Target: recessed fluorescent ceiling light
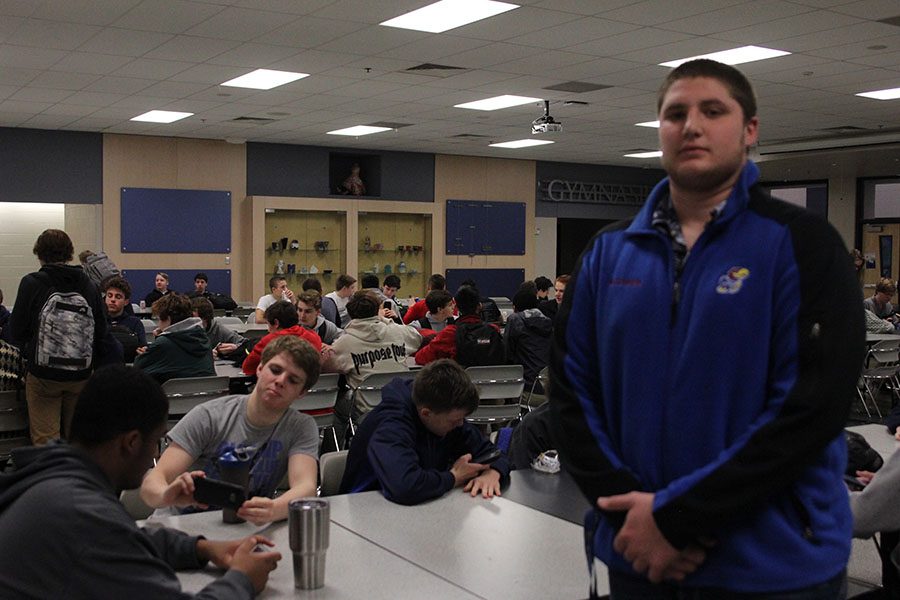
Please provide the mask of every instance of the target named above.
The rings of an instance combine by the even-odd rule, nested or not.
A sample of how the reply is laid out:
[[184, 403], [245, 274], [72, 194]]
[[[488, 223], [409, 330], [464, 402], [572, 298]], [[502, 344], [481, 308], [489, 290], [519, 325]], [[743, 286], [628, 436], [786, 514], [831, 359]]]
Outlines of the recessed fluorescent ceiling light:
[[656, 120], [656, 121], [643, 122], [634, 124], [637, 126], [652, 128], [659, 128], [660, 126], [660, 121]]
[[390, 128], [384, 127], [380, 127], [361, 125], [355, 126], [327, 132], [327, 134], [333, 135], [356, 136], [360, 136], [372, 134], [390, 130]]
[[511, 148], [519, 148], [549, 144], [555, 143], [553, 141], [533, 139], [522, 139], [506, 142], [488, 144], [492, 147]]
[[191, 116], [195, 113], [158, 110], [152, 110], [132, 118], [131, 121], [162, 123], [171, 123]]
[[738, 48], [702, 55], [696, 56], [660, 63], [660, 66], [673, 67], [677, 67], [683, 63], [693, 60], [702, 58], [714, 60], [729, 65], [734, 65], [778, 57], [790, 54], [789, 52], [750, 45]]
[[896, 88], [880, 90], [855, 94], [858, 96], [882, 100], [891, 100], [900, 98], [900, 87]]
[[651, 151], [649, 152], [643, 152], [627, 154], [622, 156], [628, 157], [637, 158], [654, 158], [663, 156], [661, 151]]
[[459, 108], [487, 111], [495, 110], [532, 103], [541, 102], [541, 98], [526, 97], [511, 95], [503, 95], [481, 100], [454, 105], [454, 107]]
[[518, 8], [519, 5], [491, 0], [440, 0], [440, 1], [380, 23], [379, 25], [435, 33], [440, 33], [477, 21], [484, 19]]
[[264, 69], [258, 69], [251, 72], [220, 84], [223, 86], [267, 90], [310, 76], [304, 73]]

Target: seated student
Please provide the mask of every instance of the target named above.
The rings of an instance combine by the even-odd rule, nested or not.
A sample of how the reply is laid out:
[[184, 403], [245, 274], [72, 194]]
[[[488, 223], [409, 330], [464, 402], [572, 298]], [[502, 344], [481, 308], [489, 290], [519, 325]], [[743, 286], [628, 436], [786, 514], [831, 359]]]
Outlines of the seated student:
[[415, 354], [416, 364], [424, 365], [441, 358], [452, 358], [465, 367], [479, 365], [497, 365], [506, 363], [505, 352], [501, 333], [497, 325], [485, 323], [480, 316], [482, 306], [478, 290], [469, 286], [461, 286], [455, 295], [455, 302], [460, 315], [454, 324], [446, 325], [434, 338], [431, 342]]
[[868, 309], [864, 309], [866, 333], [892, 334], [897, 333], [894, 325], [888, 320], [880, 318], [873, 312]]
[[350, 319], [346, 309], [347, 303], [356, 290], [356, 279], [350, 275], [342, 274], [337, 279], [335, 285], [335, 291], [326, 294], [323, 298], [321, 312], [324, 317], [337, 325], [338, 327], [345, 328]]
[[199, 317], [210, 344], [214, 358], [236, 359], [241, 356], [243, 349], [249, 345], [249, 341], [245, 338], [230, 328], [222, 325], [218, 321], [214, 315], [214, 310], [210, 301], [206, 298], [198, 297], [191, 300], [192, 313], [194, 317]]
[[285, 336], [294, 336], [302, 338], [309, 342], [317, 352], [321, 352], [322, 342], [317, 334], [299, 325], [299, 317], [297, 309], [294, 305], [288, 302], [276, 302], [266, 310], [265, 317], [268, 324], [269, 333], [258, 342], [250, 353], [244, 360], [242, 367], [243, 372], [248, 375], [256, 373], [264, 350], [269, 343], [278, 338]]
[[102, 290], [107, 310], [107, 318], [108, 330], [117, 341], [122, 345], [124, 361], [128, 363], [133, 362], [138, 352], [146, 350], [147, 343], [145, 329], [140, 318], [125, 313], [125, 307], [131, 303], [131, 287], [127, 280], [120, 276], [116, 275], [105, 280]]
[[428, 311], [424, 317], [409, 323], [418, 330], [428, 329], [437, 333], [444, 329], [446, 325], [454, 323], [453, 314], [456, 309], [452, 295], [445, 290], [433, 290], [428, 293], [425, 300]]
[[496, 448], [475, 426], [464, 420], [479, 404], [478, 392], [468, 375], [453, 361], [439, 360], [422, 369], [413, 381], [395, 380], [383, 388], [381, 403], [373, 409], [357, 431], [348, 455], [346, 468], [340, 488], [341, 494], [380, 489], [387, 499], [402, 504], [416, 504], [442, 495], [458, 485], [475, 497], [480, 493], [487, 499], [500, 494], [501, 484], [509, 480], [509, 465], [502, 456], [490, 465], [476, 464], [472, 459]]
[[208, 562], [228, 571], [200, 591], [203, 598], [250, 598], [263, 589], [281, 554], [274, 552], [253, 552], [259, 544], [272, 545], [259, 534], [228, 542], [213, 541], [164, 528], [139, 529], [118, 498], [120, 491], [136, 488], [158, 454], [158, 441], [166, 428], [168, 403], [158, 384], [141, 371], [119, 365], [96, 370], [80, 393], [72, 421], [69, 443], [57, 443], [39, 448], [29, 447], [16, 450], [16, 471], [0, 474], [0, 560], [4, 574], [0, 579], [0, 598], [190, 598], [194, 595], [183, 592], [173, 569], [201, 569]]
[[[141, 497], [150, 507], [195, 507], [193, 475], [221, 479], [218, 460], [224, 453], [242, 448], [255, 450], [251, 459], [249, 488], [251, 497], [237, 511], [238, 516], [257, 525], [287, 518], [289, 501], [295, 498], [315, 495], [317, 482], [318, 429], [312, 417], [291, 409], [291, 404], [315, 384], [320, 374], [319, 355], [310, 344], [295, 336], [281, 336], [266, 347], [257, 370], [258, 382], [250, 395], [231, 395], [209, 401], [194, 408], [176, 424], [167, 437], [171, 441], [154, 468], [147, 474], [141, 487]], [[287, 472], [290, 489], [275, 499], [271, 498]]]
[[[403, 323], [409, 324], [416, 320], [423, 318], [427, 313], [428, 309], [424, 298], [411, 305], [403, 316]], [[446, 280], [443, 275], [437, 274], [432, 274], [427, 281], [426, 286], [426, 297], [429, 292], [435, 290], [446, 290]]]
[[[503, 334], [507, 358], [511, 364], [522, 364], [524, 371], [525, 390], [530, 391], [540, 371], [548, 364], [553, 326], [553, 322], [538, 309], [538, 300], [535, 294], [527, 288], [516, 293], [513, 299], [514, 313], [509, 316]], [[536, 394], [543, 394], [543, 390], [538, 383]]]
[[158, 300], [152, 307], [153, 315], [158, 318], [159, 332], [153, 342], [135, 358], [134, 366], [148, 372], [161, 383], [173, 378], [212, 376], [216, 374], [209, 342], [200, 318], [192, 316], [191, 304], [187, 297], [181, 294], [171, 293]]
[[534, 281], [536, 292], [536, 296], [539, 301], [546, 301], [549, 297], [549, 291], [553, 286], [553, 282], [548, 278], [544, 276], [538, 276]]
[[[900, 452], [895, 452], [876, 473], [861, 471], [856, 472], [857, 478], [867, 486], [860, 491], [852, 492], [850, 498], [850, 504], [853, 515], [853, 536], [859, 538], [868, 538], [879, 532], [897, 532], [900, 528], [900, 513], [896, 510], [898, 494], [900, 494]], [[900, 544], [896, 543], [897, 538], [896, 534], [889, 535], [883, 534], [878, 552], [882, 555], [884, 595], [864, 597], [893, 598], [900, 596]]]
[[288, 287], [287, 282], [284, 276], [276, 275], [270, 278], [269, 283], [270, 293], [260, 297], [255, 310], [256, 323], [265, 323], [265, 310], [275, 302], [283, 300], [295, 303], [294, 294]]
[[[494, 300], [488, 297], [481, 296], [479, 292], [479, 301], [481, 305], [480, 316], [483, 321], [490, 323], [500, 323], [503, 319], [501, 311]], [[460, 285], [469, 287], [478, 290], [478, 286], [474, 279], [469, 278], [463, 281]]]
[[322, 287], [321, 283], [317, 278], [313, 277], [309, 277], [302, 282], [301, 289], [303, 291], [315, 290], [322, 296]]
[[187, 294], [189, 299], [197, 297], [204, 297], [210, 300], [213, 305], [214, 309], [231, 310], [237, 308], [237, 304], [229, 295], [208, 291], [208, 275], [204, 272], [198, 272], [195, 276], [194, 280], [195, 290]]
[[389, 309], [397, 315], [401, 315], [402, 311], [400, 305], [396, 300], [396, 293], [401, 287], [401, 280], [396, 274], [390, 274], [385, 277], [382, 287], [382, 293], [385, 298], [385, 300], [390, 302]]
[[159, 299], [170, 292], [169, 287], [168, 288], [170, 279], [168, 274], [164, 272], [157, 272], [155, 276], [155, 288], [145, 296], [144, 302], [147, 307], [151, 307]]
[[309, 290], [301, 293], [297, 296], [297, 307], [300, 324], [305, 328], [316, 333], [319, 337], [324, 345], [330, 346], [338, 338], [343, 334], [343, 330], [339, 328], [333, 323], [324, 318], [320, 313], [322, 300], [320, 294], [314, 290]]
[[394, 321], [399, 324], [403, 324], [402, 319], [397, 311], [392, 310], [394, 303], [386, 297], [381, 289], [378, 276], [374, 274], [365, 274], [360, 281], [361, 287], [361, 291], [367, 291], [372, 293], [377, 296], [381, 305], [386, 309], [381, 315]]
[[566, 286], [571, 278], [569, 274], [564, 274], [557, 277], [554, 283], [554, 296], [540, 303], [539, 308], [545, 315], [554, 320], [559, 308], [562, 303]]
[[886, 278], [881, 278], [875, 288], [875, 292], [873, 296], [864, 300], [864, 307], [876, 315], [879, 319], [887, 319], [893, 322], [896, 320], [894, 316], [894, 307], [890, 301], [896, 293], [897, 287], [893, 280]]
[[[378, 298], [371, 291], [360, 291], [355, 293], [348, 303], [347, 307], [351, 320], [341, 337], [336, 340], [327, 356], [330, 367], [346, 376], [347, 384], [353, 388], [358, 387], [364, 378], [372, 373], [407, 371], [406, 358], [416, 352], [423, 342], [422, 336], [411, 326], [397, 324], [383, 316], [386, 312]], [[371, 408], [360, 402], [351, 406], [351, 393], [340, 395], [335, 405], [335, 431], [340, 442], [351, 417], [358, 423]]]

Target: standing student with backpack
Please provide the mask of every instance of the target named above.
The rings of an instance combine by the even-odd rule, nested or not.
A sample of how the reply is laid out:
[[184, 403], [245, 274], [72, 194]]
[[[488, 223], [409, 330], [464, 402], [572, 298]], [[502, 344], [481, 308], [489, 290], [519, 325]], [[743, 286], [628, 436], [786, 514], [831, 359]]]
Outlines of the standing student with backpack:
[[27, 362], [26, 395], [32, 444], [41, 445], [68, 432], [77, 397], [95, 366], [98, 343], [107, 334], [106, 319], [97, 289], [80, 267], [66, 264], [72, 260], [74, 252], [72, 241], [63, 230], [47, 229], [38, 237], [33, 250], [41, 265], [41, 270], [27, 275], [21, 280], [9, 326], [13, 341], [25, 350]]
[[441, 358], [452, 358], [464, 367], [506, 364], [504, 345], [500, 330], [496, 325], [484, 322], [480, 315], [482, 307], [478, 290], [470, 286], [461, 286], [454, 297], [460, 317], [452, 324], [448, 324], [439, 332], [431, 342], [416, 353], [415, 358], [417, 364], [424, 365]]

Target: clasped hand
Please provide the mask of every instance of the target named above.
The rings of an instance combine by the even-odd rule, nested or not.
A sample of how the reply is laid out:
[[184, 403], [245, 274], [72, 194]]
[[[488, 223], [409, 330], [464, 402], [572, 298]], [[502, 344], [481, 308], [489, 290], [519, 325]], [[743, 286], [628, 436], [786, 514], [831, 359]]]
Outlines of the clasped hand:
[[658, 528], [653, 517], [654, 494], [643, 492], [629, 492], [631, 493], [603, 498], [598, 498], [597, 504], [601, 510], [613, 512], [626, 512], [625, 522], [614, 540], [613, 549], [631, 563], [633, 569], [640, 574], [645, 574], [651, 582], [658, 583], [665, 580], [680, 581], [693, 572], [705, 561], [707, 549], [712, 546], [712, 542], [704, 541], [699, 544], [690, 544], [681, 551], [671, 545]]

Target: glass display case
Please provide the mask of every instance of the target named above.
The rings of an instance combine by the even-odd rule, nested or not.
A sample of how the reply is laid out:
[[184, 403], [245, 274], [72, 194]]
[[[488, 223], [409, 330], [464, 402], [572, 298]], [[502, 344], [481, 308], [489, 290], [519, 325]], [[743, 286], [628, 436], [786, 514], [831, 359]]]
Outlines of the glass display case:
[[277, 209], [267, 209], [265, 214], [266, 252], [266, 280], [274, 275], [284, 275], [291, 289], [298, 291], [303, 281], [310, 276], [322, 280], [323, 292], [334, 290], [334, 282], [338, 275], [345, 272], [347, 263], [346, 248], [346, 213], [310, 210]]
[[382, 286], [385, 276], [396, 275], [401, 279], [401, 288], [397, 295], [401, 298], [424, 296], [426, 280], [431, 275], [432, 254], [432, 216], [425, 214], [409, 214], [360, 211], [358, 217], [358, 279], [367, 274], [376, 274]]

